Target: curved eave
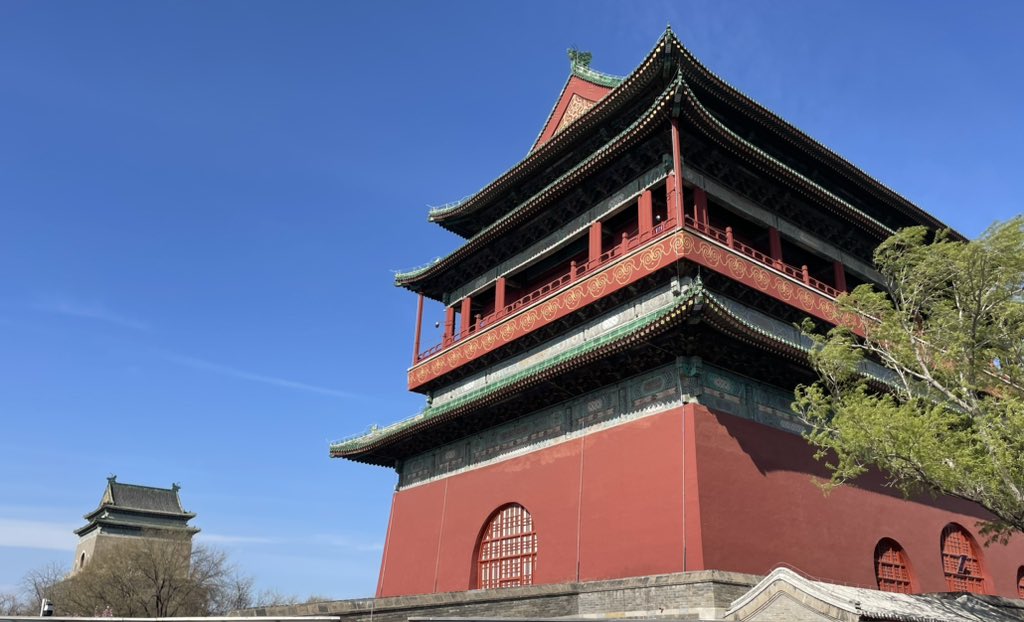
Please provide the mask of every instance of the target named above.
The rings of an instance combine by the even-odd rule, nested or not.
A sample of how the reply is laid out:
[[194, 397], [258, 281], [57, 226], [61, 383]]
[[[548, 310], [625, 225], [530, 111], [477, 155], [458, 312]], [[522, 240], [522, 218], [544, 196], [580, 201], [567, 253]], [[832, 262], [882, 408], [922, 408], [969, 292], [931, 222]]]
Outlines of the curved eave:
[[[387, 453], [389, 449], [411, 437], [477, 411], [512, 395], [578, 367], [621, 351], [684, 322], [696, 313], [712, 328], [742, 342], [776, 354], [800, 364], [807, 364], [811, 344], [770, 332], [747, 321], [729, 309], [729, 305], [697, 285], [687, 298], [629, 333], [620, 335], [613, 341], [599, 344], [563, 360], [539, 364], [536, 368], [526, 370], [507, 383], [482, 389], [461, 399], [456, 403], [440, 412], [433, 413], [429, 410], [414, 418], [396, 425], [396, 430], [373, 433], [331, 446], [330, 456], [380, 466], [393, 466], [395, 458]], [[864, 374], [871, 386], [879, 390], [885, 390], [885, 380], [874, 374]]]
[[777, 181], [801, 191], [811, 199], [819, 201], [837, 215], [859, 226], [867, 232], [882, 239], [890, 237], [895, 231], [852, 205], [830, 191], [779, 161], [737, 134], [712, 115], [702, 104], [690, 86], [683, 80], [682, 84], [683, 94], [683, 115], [704, 132], [705, 136], [738, 157], [777, 179]]
[[534, 150], [521, 161], [471, 197], [455, 206], [439, 210], [432, 210], [428, 215], [428, 221], [437, 223], [456, 234], [463, 235], [446, 224], [452, 220], [478, 210], [526, 176], [534, 172], [562, 154], [565, 147], [573, 143], [576, 138], [587, 132], [617, 110], [639, 90], [650, 82], [659, 72], [660, 68], [656, 62], [661, 55], [672, 52], [668, 37], [671, 32], [667, 30], [639, 67], [582, 116], [560, 132]]
[[533, 215], [550, 200], [558, 196], [563, 190], [605, 163], [608, 159], [647, 135], [668, 113], [668, 104], [677, 85], [673, 82], [654, 101], [651, 107], [636, 121], [599, 149], [550, 184], [538, 193], [475, 235], [463, 245], [450, 254], [431, 264], [415, 271], [395, 274], [395, 286], [405, 287], [417, 292], [423, 292], [415, 284], [443, 273], [494, 239]]
[[392, 460], [376, 453], [397, 443], [403, 439], [470, 413], [520, 391], [592, 361], [604, 358], [660, 333], [685, 320], [693, 309], [699, 309], [705, 298], [705, 290], [696, 286], [685, 298], [667, 309], [637, 320], [629, 325], [627, 330], [587, 344], [571, 355], [539, 363], [492, 387], [486, 387], [435, 409], [430, 409], [407, 421], [408, 425], [398, 424], [395, 431], [368, 435], [332, 445], [330, 449], [330, 456], [383, 466], [392, 466]]
[[119, 506], [115, 504], [103, 504], [91, 512], [83, 516], [86, 520], [91, 520], [100, 514], [104, 511], [111, 511], [120, 513], [142, 515], [151, 515], [163, 517], [179, 517], [189, 519], [193, 518], [197, 515], [192, 512], [171, 512], [159, 510], [151, 510], [131, 507]]
[[156, 525], [140, 523], [129, 521], [103, 519], [99, 519], [73, 531], [74, 534], [81, 536], [86, 534], [101, 526], [108, 526], [135, 528], [157, 531], [164, 531], [187, 532], [194, 534], [201, 532], [200, 528], [188, 525]]
[[[719, 94], [720, 99], [745, 116], [753, 120], [786, 142], [794, 146], [857, 186], [867, 188], [874, 196], [917, 222], [939, 229], [950, 228], [933, 216], [823, 144], [814, 139], [762, 105], [745, 95], [702, 64], [673, 34], [669, 38], [682, 57], [682, 70], [685, 76]], [[959, 233], [950, 229], [954, 235], [961, 239], [966, 239]]]

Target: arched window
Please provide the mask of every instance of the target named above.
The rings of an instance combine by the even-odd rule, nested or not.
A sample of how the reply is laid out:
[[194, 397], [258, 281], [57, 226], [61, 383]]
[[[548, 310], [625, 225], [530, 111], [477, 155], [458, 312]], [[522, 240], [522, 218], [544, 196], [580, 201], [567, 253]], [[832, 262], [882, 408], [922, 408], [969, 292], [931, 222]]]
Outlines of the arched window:
[[478, 550], [478, 587], [484, 589], [532, 585], [537, 555], [537, 538], [531, 515], [523, 506], [516, 504], [509, 504], [499, 508], [490, 518], [481, 535]]
[[1018, 569], [1017, 578], [1017, 590], [1018, 598], [1024, 599], [1024, 566], [1022, 566]]
[[85, 564], [86, 556], [84, 552], [82, 552], [80, 558], [79, 564], [79, 568], [83, 568]]
[[951, 523], [943, 529], [941, 541], [941, 551], [943, 570], [946, 580], [947, 590], [951, 592], [963, 592], [984, 593], [984, 582], [981, 565], [976, 546], [972, 537], [963, 527]]
[[874, 562], [876, 578], [879, 590], [889, 592], [903, 593], [908, 594], [912, 592], [910, 575], [906, 555], [902, 547], [894, 540], [886, 538], [879, 541], [874, 551]]

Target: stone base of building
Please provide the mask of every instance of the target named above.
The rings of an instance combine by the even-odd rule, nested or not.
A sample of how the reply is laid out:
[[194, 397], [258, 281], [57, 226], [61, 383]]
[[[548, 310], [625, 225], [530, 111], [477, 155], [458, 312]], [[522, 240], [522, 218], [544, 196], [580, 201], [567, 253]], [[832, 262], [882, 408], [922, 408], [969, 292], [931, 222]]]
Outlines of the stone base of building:
[[346, 622], [405, 622], [411, 618], [642, 618], [709, 619], [720, 618], [733, 602], [748, 592], [762, 578], [755, 575], [712, 570], [699, 571], [590, 582], [554, 584], [492, 590], [482, 590], [335, 601], [299, 605], [242, 610], [231, 614], [242, 616], [338, 616]]

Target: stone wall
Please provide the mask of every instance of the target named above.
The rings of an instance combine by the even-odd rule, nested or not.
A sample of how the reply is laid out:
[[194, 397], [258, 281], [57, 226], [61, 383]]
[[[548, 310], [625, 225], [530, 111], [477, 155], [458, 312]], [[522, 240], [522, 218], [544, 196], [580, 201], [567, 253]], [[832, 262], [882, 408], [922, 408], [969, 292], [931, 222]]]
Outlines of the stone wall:
[[343, 622], [405, 622], [411, 618], [481, 618], [630, 617], [705, 618], [720, 617], [730, 604], [756, 584], [760, 576], [711, 570], [582, 583], [572, 583], [491, 590], [479, 590], [374, 599], [360, 599], [243, 610], [231, 613], [240, 616], [339, 616]]

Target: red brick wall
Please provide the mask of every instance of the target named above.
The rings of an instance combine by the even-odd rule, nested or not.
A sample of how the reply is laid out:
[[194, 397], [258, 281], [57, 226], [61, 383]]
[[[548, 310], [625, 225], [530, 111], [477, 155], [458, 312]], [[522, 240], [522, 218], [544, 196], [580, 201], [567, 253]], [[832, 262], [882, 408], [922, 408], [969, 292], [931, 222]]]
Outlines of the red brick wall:
[[[901, 544], [908, 555], [916, 591], [944, 591], [938, 543], [943, 526], [954, 520], [981, 540], [975, 523], [983, 514], [971, 504], [948, 499], [908, 501], [882, 486], [877, 478], [859, 485], [840, 488], [826, 497], [811, 479], [825, 474], [802, 438], [694, 404], [607, 429], [531, 453], [396, 493], [377, 596], [392, 596], [473, 589], [476, 541], [491, 512], [509, 502], [519, 503], [530, 511], [539, 537], [535, 584], [562, 583], [706, 569], [765, 574], [782, 563], [817, 578], [875, 588], [872, 554], [879, 539], [889, 536]], [[1016, 570], [1024, 561], [1024, 539], [1016, 538], [1008, 547], [996, 546], [981, 550], [991, 592], [1016, 597]], [[682, 561], [685, 532], [686, 564]]]
[[[811, 478], [828, 476], [802, 438], [726, 414], [716, 414], [701, 406], [694, 406], [704, 559], [706, 567], [764, 575], [782, 563], [817, 578], [876, 588], [872, 552], [880, 539], [888, 536], [901, 544], [909, 558], [914, 590], [925, 592], [946, 591], [940, 563], [940, 538], [943, 527], [950, 522], [959, 522], [981, 542], [976, 524], [984, 515], [975, 505], [947, 498], [906, 501], [896, 492], [881, 486], [880, 477], [869, 477], [857, 485], [838, 488], [826, 497]], [[1017, 537], [1007, 546], [994, 545], [980, 552], [989, 575], [988, 590], [1004, 596], [1016, 597], [1015, 581], [1018, 567], [1024, 563], [1024, 538]]]
[[682, 569], [682, 494], [681, 409], [676, 409], [545, 448], [522, 456], [395, 493], [387, 545], [377, 595], [388, 596], [472, 589], [476, 541], [486, 520], [495, 509], [509, 502], [521, 503], [532, 515], [538, 535], [538, 553], [535, 582], [540, 584], [675, 572]]

